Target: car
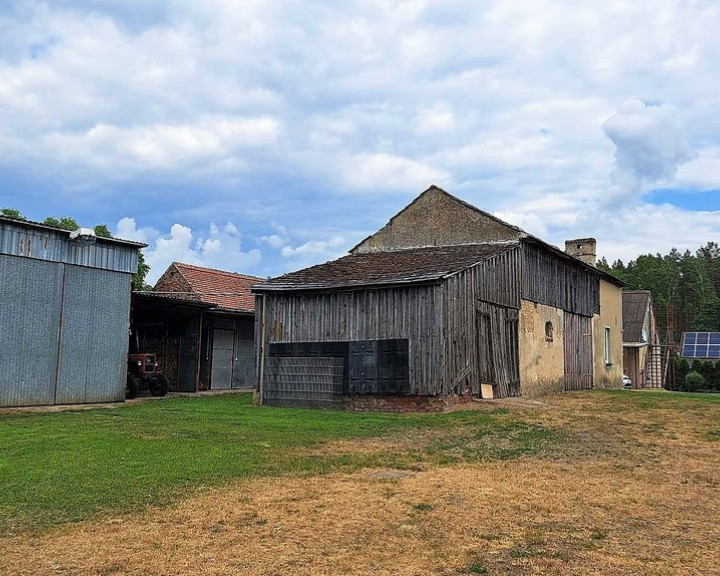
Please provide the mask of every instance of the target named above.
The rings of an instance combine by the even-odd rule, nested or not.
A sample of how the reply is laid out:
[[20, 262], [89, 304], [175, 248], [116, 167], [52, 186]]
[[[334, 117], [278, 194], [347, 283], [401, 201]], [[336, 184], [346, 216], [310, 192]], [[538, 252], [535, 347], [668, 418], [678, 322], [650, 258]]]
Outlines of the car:
[[622, 379], [624, 388], [631, 388], [632, 386], [632, 381], [628, 375], [623, 374]]

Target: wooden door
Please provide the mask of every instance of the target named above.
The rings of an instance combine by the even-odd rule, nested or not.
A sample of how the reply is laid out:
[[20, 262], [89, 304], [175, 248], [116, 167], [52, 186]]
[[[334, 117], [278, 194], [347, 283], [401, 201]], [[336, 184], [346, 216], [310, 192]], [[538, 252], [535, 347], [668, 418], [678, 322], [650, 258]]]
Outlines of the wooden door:
[[592, 343], [592, 320], [591, 318], [565, 312], [563, 328], [564, 346], [564, 378], [565, 390], [591, 389], [593, 384]]

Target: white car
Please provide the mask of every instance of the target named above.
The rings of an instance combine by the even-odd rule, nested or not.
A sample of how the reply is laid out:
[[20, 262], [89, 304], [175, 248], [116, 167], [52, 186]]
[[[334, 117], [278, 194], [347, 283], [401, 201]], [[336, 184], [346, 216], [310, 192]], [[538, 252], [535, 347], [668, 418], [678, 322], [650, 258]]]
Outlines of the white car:
[[623, 387], [626, 388], [631, 388], [632, 386], [632, 380], [626, 375], [624, 373], [622, 379], [623, 383]]

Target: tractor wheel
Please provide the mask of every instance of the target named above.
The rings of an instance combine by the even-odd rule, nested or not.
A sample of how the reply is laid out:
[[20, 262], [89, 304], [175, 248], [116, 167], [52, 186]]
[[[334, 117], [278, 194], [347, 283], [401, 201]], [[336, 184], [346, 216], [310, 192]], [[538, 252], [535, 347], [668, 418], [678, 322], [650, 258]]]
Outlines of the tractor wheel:
[[139, 389], [139, 385], [138, 381], [132, 374], [128, 374], [126, 381], [126, 399], [132, 399], [136, 397], [138, 393]]
[[153, 396], [165, 396], [169, 389], [169, 382], [167, 378], [164, 374], [158, 374], [156, 379], [150, 384], [150, 391]]

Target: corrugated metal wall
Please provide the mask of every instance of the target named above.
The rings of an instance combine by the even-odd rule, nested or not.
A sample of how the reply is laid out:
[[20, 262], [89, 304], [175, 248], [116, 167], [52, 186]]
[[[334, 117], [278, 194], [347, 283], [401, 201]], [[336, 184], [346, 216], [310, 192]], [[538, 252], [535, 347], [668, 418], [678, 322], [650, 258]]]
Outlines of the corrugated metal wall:
[[134, 246], [98, 240], [97, 244], [81, 247], [70, 244], [64, 232], [35, 228], [30, 225], [0, 220], [0, 381], [0, 406], [13, 406], [116, 401], [124, 399], [129, 320], [131, 281], [137, 265], [137, 250]]
[[63, 266], [53, 263], [8, 256], [0, 254], [0, 406], [53, 404], [62, 293]]
[[80, 403], [118, 401], [124, 400], [127, 358], [130, 299], [130, 276], [115, 272], [67, 265], [65, 274], [64, 311], [61, 332], [61, 342], [56, 399], [56, 403]]
[[28, 227], [20, 223], [0, 220], [0, 253], [31, 258], [123, 272], [134, 274], [137, 270], [137, 250], [125, 245], [109, 240], [98, 239], [96, 243], [88, 246], [73, 245], [69, 241], [69, 234], [62, 231]]

